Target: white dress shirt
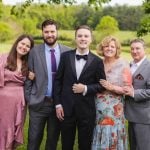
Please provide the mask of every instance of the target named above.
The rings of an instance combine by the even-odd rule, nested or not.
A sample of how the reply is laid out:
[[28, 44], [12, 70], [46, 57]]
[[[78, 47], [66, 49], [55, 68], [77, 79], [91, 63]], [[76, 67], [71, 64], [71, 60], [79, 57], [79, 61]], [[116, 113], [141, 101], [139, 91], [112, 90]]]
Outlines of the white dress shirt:
[[[85, 66], [86, 62], [87, 61], [83, 59], [77, 60], [75, 57], [75, 63], [76, 71], [77, 79], [79, 79], [79, 78], [84, 66]], [[76, 55], [87, 55], [89, 54], [89, 51], [85, 52], [87, 53], [81, 54], [80, 54], [78, 50], [76, 50]]]
[[132, 76], [138, 68], [142, 63], [146, 57], [146, 56], [138, 62], [136, 63], [133, 61], [131, 64], [131, 70]]

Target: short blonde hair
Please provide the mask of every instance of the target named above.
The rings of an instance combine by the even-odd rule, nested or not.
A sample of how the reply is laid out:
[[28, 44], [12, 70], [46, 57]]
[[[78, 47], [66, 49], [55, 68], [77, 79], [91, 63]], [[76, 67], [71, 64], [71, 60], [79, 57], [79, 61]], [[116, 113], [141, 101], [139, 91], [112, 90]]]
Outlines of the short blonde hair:
[[97, 51], [98, 55], [103, 56], [104, 56], [103, 49], [104, 47], [108, 46], [111, 41], [114, 41], [115, 43], [116, 49], [116, 53], [115, 58], [119, 58], [121, 51], [121, 45], [118, 39], [112, 36], [108, 36], [106, 37], [99, 43], [97, 47]]

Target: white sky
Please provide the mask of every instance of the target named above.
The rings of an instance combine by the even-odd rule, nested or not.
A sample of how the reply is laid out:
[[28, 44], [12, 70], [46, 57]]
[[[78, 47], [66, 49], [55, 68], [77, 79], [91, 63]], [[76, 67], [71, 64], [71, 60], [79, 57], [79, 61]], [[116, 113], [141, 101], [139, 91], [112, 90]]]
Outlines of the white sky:
[[[130, 5], [141, 5], [143, 1], [144, 0], [111, 0], [111, 2], [107, 4], [109, 5], [113, 5], [117, 4], [121, 5], [125, 4]], [[26, 0], [2, 0], [4, 4], [12, 4], [13, 5], [17, 3], [25, 1]], [[85, 2], [89, 1], [87, 0], [76, 0], [78, 3]], [[45, 0], [36, 0], [38, 3], [38, 1], [45, 2]]]

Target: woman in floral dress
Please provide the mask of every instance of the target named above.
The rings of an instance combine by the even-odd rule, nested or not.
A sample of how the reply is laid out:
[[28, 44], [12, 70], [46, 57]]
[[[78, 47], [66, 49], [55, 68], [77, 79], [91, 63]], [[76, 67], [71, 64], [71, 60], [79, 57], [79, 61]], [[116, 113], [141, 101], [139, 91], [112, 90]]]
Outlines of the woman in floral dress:
[[24, 35], [19, 36], [13, 45], [9, 53], [10, 54], [1, 54], [0, 57], [0, 150], [15, 150], [17, 145], [23, 144], [23, 124], [24, 124], [26, 108], [24, 96], [24, 82], [28, 74], [27, 59], [28, 54], [30, 50], [33, 46], [34, 44], [33, 40], [30, 36], [26, 35], [22, 34]]
[[98, 52], [102, 54], [104, 57], [104, 61], [103, 59], [105, 70], [107, 82], [106, 80], [100, 80], [100, 82], [106, 90], [102, 93], [98, 93], [95, 100], [96, 106], [96, 125], [94, 131], [93, 137], [92, 150], [127, 150], [127, 135], [125, 127], [124, 106], [124, 87], [129, 86], [131, 86], [131, 79], [132, 81], [129, 65], [128, 63], [119, 57], [120, 53], [120, 44], [116, 38], [111, 36], [108, 36], [103, 39], [98, 48]]

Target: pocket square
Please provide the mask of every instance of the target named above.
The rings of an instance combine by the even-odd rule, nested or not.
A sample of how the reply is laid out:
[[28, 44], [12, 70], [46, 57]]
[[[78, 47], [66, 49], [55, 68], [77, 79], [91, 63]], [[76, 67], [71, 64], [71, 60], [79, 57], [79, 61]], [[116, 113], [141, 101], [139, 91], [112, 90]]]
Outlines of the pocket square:
[[137, 74], [135, 77], [135, 79], [142, 80], [144, 80], [143, 76], [141, 74]]

